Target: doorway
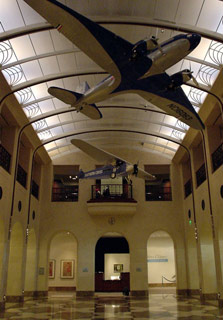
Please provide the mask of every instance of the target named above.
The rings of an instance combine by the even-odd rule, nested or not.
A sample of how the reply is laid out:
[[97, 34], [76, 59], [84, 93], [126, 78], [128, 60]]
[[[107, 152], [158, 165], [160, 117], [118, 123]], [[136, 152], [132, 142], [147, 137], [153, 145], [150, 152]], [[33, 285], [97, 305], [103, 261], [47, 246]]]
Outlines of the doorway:
[[108, 233], [99, 239], [96, 245], [95, 252], [95, 292], [121, 292], [125, 289], [130, 289], [130, 285], [129, 281], [130, 277], [130, 263], [129, 246], [127, 240], [119, 234], [115, 233]]

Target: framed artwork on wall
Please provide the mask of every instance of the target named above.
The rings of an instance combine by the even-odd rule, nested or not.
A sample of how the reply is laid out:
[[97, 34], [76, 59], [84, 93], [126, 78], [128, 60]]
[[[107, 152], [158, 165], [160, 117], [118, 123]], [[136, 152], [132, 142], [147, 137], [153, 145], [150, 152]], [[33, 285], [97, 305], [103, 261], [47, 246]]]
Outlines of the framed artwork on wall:
[[63, 279], [70, 279], [74, 278], [74, 260], [61, 260], [61, 262], [60, 277]]
[[52, 260], [49, 260], [49, 272], [48, 270], [49, 277], [50, 279], [54, 279], [55, 277], [55, 266], [56, 262], [53, 258]]
[[115, 273], [119, 273], [123, 272], [123, 264], [114, 264], [114, 271]]

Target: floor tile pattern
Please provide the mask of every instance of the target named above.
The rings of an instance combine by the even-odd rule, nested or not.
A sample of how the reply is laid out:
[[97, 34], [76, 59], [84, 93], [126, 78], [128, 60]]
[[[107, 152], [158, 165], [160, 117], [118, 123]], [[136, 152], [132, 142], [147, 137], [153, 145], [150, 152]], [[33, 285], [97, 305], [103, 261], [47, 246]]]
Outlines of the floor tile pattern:
[[59, 320], [75, 319], [84, 320], [144, 320], [148, 319], [155, 320], [171, 320], [175, 319], [188, 320], [194, 320], [205, 319], [209, 320], [216, 319], [223, 319], [223, 310], [213, 304], [202, 305], [199, 300], [194, 298], [188, 299], [177, 296], [173, 294], [152, 294], [147, 298], [124, 297], [119, 295], [115, 296], [98, 295], [91, 299], [83, 298], [76, 298], [74, 294], [65, 295], [61, 294], [46, 298], [35, 300], [28, 299], [23, 304], [6, 304], [6, 308], [5, 312], [0, 313], [0, 320], [11, 319], [20, 320], [46, 320], [50, 319]]

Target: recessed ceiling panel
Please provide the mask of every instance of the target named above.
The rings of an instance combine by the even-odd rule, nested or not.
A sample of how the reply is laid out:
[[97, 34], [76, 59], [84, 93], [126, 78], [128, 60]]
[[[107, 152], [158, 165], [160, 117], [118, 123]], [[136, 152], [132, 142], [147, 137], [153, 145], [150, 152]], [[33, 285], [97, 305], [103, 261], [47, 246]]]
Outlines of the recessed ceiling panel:
[[164, 0], [166, 1], [161, 0], [157, 0], [156, 5], [155, 11], [154, 13], [154, 17], [157, 19], [168, 21], [173, 21], [175, 20], [175, 16], [176, 14], [179, 1], [177, 0]]
[[43, 75], [48, 75], [58, 73], [60, 72], [60, 70], [57, 59], [54, 55], [54, 57], [51, 57], [42, 59], [39, 61]]
[[223, 9], [223, 5], [222, 1], [216, 0], [205, 0], [198, 21], [197, 26], [208, 29], [209, 30], [216, 31], [221, 19], [222, 19]]
[[[24, 24], [22, 17], [20, 13], [19, 7], [16, 2], [15, 0], [8, 0], [6, 1], [2, 0], [1, 2], [0, 19], [1, 23], [3, 26], [4, 31], [7, 31], [11, 29], [18, 28], [25, 25]], [[29, 9], [32, 11], [34, 10]]]
[[57, 57], [57, 60], [59, 64], [60, 71], [63, 72], [68, 72], [72, 70], [75, 71], [77, 68], [75, 56], [73, 53], [71, 53], [69, 54], [58, 55]]
[[[29, 36], [24, 36], [13, 39], [10, 40], [10, 41], [13, 48], [18, 60], [24, 59], [35, 55], [35, 52], [31, 42]], [[24, 49], [25, 47], [25, 51]]]
[[204, 1], [203, 0], [199, 0], [193, 1], [195, 0], [190, 0], [184, 1], [186, 0], [180, 0], [178, 8], [176, 15], [176, 19], [175, 17], [177, 23], [192, 25], [196, 25], [197, 21], [199, 16], [200, 10]]
[[[41, 23], [45, 22], [45, 19], [44, 19], [37, 13], [33, 10], [32, 10], [30, 6], [25, 3], [25, 2], [21, 0], [15, 1], [17, 0], [8, 0], [3, 2], [9, 3], [7, 2], [13, 2], [14, 6], [15, 7], [16, 7], [16, 3], [19, 3], [19, 7], [22, 13], [22, 18], [24, 21], [26, 25], [37, 24], [37, 23]], [[14, 10], [14, 9], [15, 8], [11, 9]]]

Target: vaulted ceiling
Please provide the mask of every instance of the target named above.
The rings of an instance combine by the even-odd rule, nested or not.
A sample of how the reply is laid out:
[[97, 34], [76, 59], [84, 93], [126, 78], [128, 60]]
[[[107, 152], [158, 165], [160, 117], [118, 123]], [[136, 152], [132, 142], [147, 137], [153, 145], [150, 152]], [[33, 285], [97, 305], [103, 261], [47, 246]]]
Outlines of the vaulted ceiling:
[[[32, 124], [42, 142], [50, 142], [44, 145], [52, 159], [74, 151], [75, 147], [70, 142], [73, 134], [81, 133], [78, 138], [87, 140], [103, 148], [116, 145], [121, 147], [125, 145], [131, 148], [156, 152], [169, 159], [173, 157], [188, 129], [186, 125], [138, 96], [131, 94], [122, 95], [97, 104], [104, 118], [98, 120], [92, 120], [81, 114], [71, 110], [69, 106], [50, 96], [47, 90], [49, 86], [56, 86], [75, 91], [81, 91], [86, 80], [91, 88], [105, 77], [106, 73], [33, 10], [22, 0], [1, 0], [0, 21], [0, 61], [1, 69], [29, 120], [36, 121]], [[66, 5], [95, 21], [133, 43], [152, 36], [158, 37], [160, 42], [184, 31], [195, 31], [202, 35], [201, 43], [190, 55], [167, 71], [170, 74], [186, 69], [191, 69], [199, 84], [199, 89], [188, 86], [182, 86], [197, 112], [200, 108], [207, 94], [203, 89], [210, 90], [216, 78], [223, 63], [223, 2], [218, 0], [135, 0], [60, 0]]]

